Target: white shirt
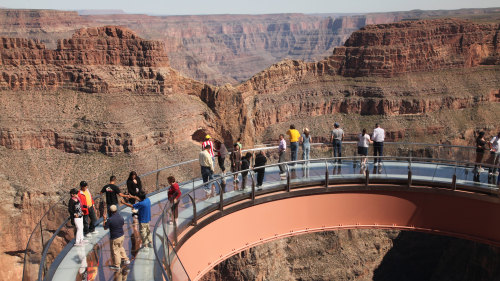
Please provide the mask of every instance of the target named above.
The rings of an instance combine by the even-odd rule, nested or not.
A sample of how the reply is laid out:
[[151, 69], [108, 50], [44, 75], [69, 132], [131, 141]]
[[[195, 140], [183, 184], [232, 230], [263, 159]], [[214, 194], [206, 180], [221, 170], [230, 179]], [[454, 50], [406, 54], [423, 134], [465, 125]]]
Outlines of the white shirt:
[[374, 129], [372, 137], [372, 141], [377, 142], [383, 142], [385, 138], [385, 130], [379, 127]]
[[358, 147], [369, 147], [370, 137], [368, 134], [363, 135], [359, 134], [358, 136], [359, 140], [358, 143]]
[[493, 149], [496, 153], [500, 153], [499, 145], [499, 141], [500, 141], [498, 137], [496, 136], [492, 138], [490, 142], [492, 145], [492, 151]]

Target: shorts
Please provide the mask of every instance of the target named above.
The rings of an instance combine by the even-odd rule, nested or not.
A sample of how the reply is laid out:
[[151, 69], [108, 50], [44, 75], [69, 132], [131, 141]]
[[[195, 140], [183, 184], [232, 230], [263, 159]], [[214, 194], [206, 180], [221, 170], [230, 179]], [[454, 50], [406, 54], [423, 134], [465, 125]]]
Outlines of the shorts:
[[364, 147], [358, 146], [358, 155], [367, 156], [368, 154], [368, 147]]

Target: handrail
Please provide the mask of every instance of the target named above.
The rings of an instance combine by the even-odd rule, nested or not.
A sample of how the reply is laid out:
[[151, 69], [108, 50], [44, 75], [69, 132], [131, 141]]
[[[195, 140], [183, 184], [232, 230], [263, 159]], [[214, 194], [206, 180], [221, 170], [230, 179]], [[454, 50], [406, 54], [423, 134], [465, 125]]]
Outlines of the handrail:
[[[473, 150], [476, 147], [441, 144], [414, 143], [404, 142], [385, 142], [385, 144], [392, 145], [396, 144], [402, 146], [408, 145], [430, 147], [457, 148], [461, 148]], [[168, 169], [182, 166], [199, 161], [196, 159], [192, 159], [186, 161], [160, 168], [140, 175], [140, 177], [144, 177]], [[46, 260], [47, 250], [50, 246], [53, 240], [53, 237], [56, 236], [67, 222], [66, 220], [53, 234], [52, 237], [45, 246], [41, 245], [44, 248], [42, 257], [40, 261], [39, 272], [43, 267]], [[27, 256], [30, 244], [37, 228], [36, 226], [29, 238], [25, 252], [23, 275], [23, 279], [24, 281], [27, 262]], [[241, 152], [251, 152], [264, 150], [264, 151], [276, 149], [279, 147], [277, 146], [267, 146], [263, 147], [259, 147], [243, 150]], [[40, 227], [42, 227], [41, 223], [44, 218], [46, 218], [47, 214], [55, 208], [59, 204], [68, 199], [65, 197], [50, 207], [48, 211], [43, 215], [39, 222]], [[279, 165], [285, 165], [293, 162], [290, 161], [277, 164], [272, 164], [259, 167], [260, 168], [264, 168]], [[329, 148], [330, 143], [312, 143], [311, 146], [320, 146], [324, 145]], [[225, 175], [225, 176], [237, 174], [247, 171], [253, 171], [253, 169], [249, 169], [244, 171], [239, 171], [236, 173], [230, 173]], [[355, 156], [359, 159], [364, 158], [374, 158], [371, 156]], [[470, 162], [462, 162], [468, 165], [476, 165], [477, 163], [468, 161]], [[494, 167], [494, 165], [490, 165], [486, 163], [481, 163], [482, 166], [489, 167]], [[446, 161], [451, 161], [448, 159], [438, 159], [432, 158], [433, 161], [437, 161], [441, 160]], [[344, 144], [355, 144], [358, 142], [345, 141]], [[389, 158], [395, 156], [378, 156], [375, 158]], [[327, 160], [331, 158], [321, 158], [319, 159], [314, 159], [308, 160]], [[349, 157], [338, 157], [335, 159], [346, 159]], [[413, 160], [418, 159], [430, 159], [428, 158], [419, 158], [413, 157]], [[119, 187], [125, 185], [126, 181], [119, 184]], [[300, 160], [295, 162], [298, 163], [304, 162], [306, 160]], [[101, 197], [96, 195], [95, 199], [99, 199]], [[206, 183], [200, 186], [202, 186], [210, 183]], [[353, 160], [353, 157], [349, 158]]]

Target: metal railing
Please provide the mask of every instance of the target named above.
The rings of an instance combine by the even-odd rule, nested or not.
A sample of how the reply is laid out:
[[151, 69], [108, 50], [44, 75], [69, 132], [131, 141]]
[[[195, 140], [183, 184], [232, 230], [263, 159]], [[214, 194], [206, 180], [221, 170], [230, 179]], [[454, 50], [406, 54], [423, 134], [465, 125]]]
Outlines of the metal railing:
[[[26, 248], [24, 261], [23, 280], [43, 280], [52, 263], [61, 250], [74, 238], [72, 228], [68, 223], [67, 202], [66, 197], [50, 207], [36, 226], [31, 235]], [[388, 143], [384, 146], [384, 154], [411, 158], [415, 160], [419, 157], [450, 159], [456, 162], [460, 162], [467, 167], [474, 167], [475, 147], [414, 143]], [[192, 182], [191, 203], [195, 207], [199, 199], [204, 197], [201, 191], [195, 192], [195, 180], [201, 177], [198, 160], [194, 159], [168, 166], [140, 175], [143, 184], [149, 191], [158, 192], [164, 189], [167, 185], [167, 176], [175, 175], [179, 182]], [[255, 152], [261, 150], [265, 151], [271, 167], [278, 162], [277, 146], [263, 146], [242, 151], [242, 153], [251, 153], [255, 157]], [[328, 144], [311, 144], [311, 158], [326, 159], [332, 156], [332, 147]], [[356, 142], [343, 142], [343, 155], [356, 155]], [[89, 186], [101, 186], [107, 183], [108, 175], [104, 175], [89, 182]], [[96, 203], [99, 207], [97, 211], [102, 209], [102, 200], [96, 195]], [[215, 183], [219, 190], [223, 188], [220, 183]], [[254, 185], [253, 170], [249, 170]], [[167, 251], [166, 257], [173, 251]], [[219, 166], [214, 162], [215, 167]], [[289, 156], [289, 150], [286, 155]]]

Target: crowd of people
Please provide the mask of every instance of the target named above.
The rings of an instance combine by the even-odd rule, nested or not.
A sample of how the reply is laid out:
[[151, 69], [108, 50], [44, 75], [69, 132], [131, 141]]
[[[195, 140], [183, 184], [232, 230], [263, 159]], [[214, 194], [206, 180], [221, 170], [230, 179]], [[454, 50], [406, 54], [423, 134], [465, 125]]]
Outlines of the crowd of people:
[[[149, 224], [151, 220], [151, 203], [144, 190], [140, 178], [135, 171], [131, 171], [126, 182], [127, 188], [127, 193], [122, 193], [116, 183], [116, 176], [111, 176], [108, 184], [102, 187], [100, 194], [105, 196], [106, 210], [103, 215], [104, 221], [104, 228], [110, 230], [110, 246], [113, 263], [111, 269], [120, 269], [120, 265], [126, 265], [130, 263], [123, 246], [123, 230], [124, 220], [118, 213], [118, 207], [121, 203], [133, 209], [133, 217], [139, 226], [143, 249], [152, 247], [152, 236]], [[236, 140], [230, 153], [222, 141], [213, 142], [210, 135], [206, 135], [199, 156], [199, 161], [203, 183], [214, 179], [216, 157], [222, 177], [221, 192], [225, 192], [225, 161], [229, 156], [230, 170], [233, 175], [234, 191], [245, 189], [247, 185], [248, 170], [252, 167], [253, 154], [249, 152], [242, 155], [242, 148], [241, 139]], [[97, 223], [96, 208], [94, 200], [88, 188], [87, 182], [81, 181], [79, 190], [74, 188], [70, 190], [71, 197], [68, 203], [68, 210], [71, 218], [71, 222], [75, 227], [75, 246], [83, 246], [91, 236], [98, 233], [95, 229]], [[490, 164], [488, 172], [489, 178], [497, 176], [500, 162], [500, 132], [487, 141], [484, 132], [479, 132], [476, 139], [476, 155], [474, 171], [474, 181], [479, 181], [479, 175], [485, 171], [481, 166], [485, 153], [489, 150], [489, 157], [486, 163]], [[286, 134], [290, 143], [288, 147], [284, 134], [279, 134], [278, 157], [278, 163], [285, 162], [286, 150], [290, 148], [290, 161], [296, 161], [298, 157], [299, 147], [302, 147], [302, 160], [309, 160], [312, 140], [310, 130], [305, 127], [301, 133], [291, 124]], [[364, 127], [358, 136], [357, 147], [357, 154], [362, 157], [359, 164], [361, 168], [366, 168], [369, 145], [373, 143], [374, 166], [381, 166], [384, 148], [385, 130], [376, 123], [371, 137]], [[169, 188], [167, 197], [171, 205], [171, 218], [168, 223], [177, 225], [179, 202], [181, 195], [181, 191], [175, 177], [169, 175], [168, 180]], [[335, 162], [342, 163], [342, 144], [346, 135], [339, 123], [335, 122], [329, 138]], [[257, 180], [255, 185], [258, 189], [262, 187], [265, 175], [265, 167], [268, 160], [263, 150], [259, 150], [256, 154], [253, 165]], [[206, 186], [207, 197], [216, 195], [215, 185]], [[282, 163], [279, 167], [281, 177], [285, 176], [286, 166]], [[242, 178], [240, 187], [238, 173]]]
[[[127, 193], [122, 193], [120, 189], [116, 184], [116, 176], [110, 176], [109, 183], [102, 187], [100, 194], [104, 196], [105, 200], [105, 211], [103, 211], [103, 225], [104, 229], [109, 229], [110, 237], [110, 246], [112, 262], [111, 269], [116, 270], [120, 270], [121, 266], [130, 264], [130, 260], [127, 255], [123, 246], [124, 236], [124, 218], [118, 213], [119, 203], [132, 208], [134, 227], [138, 226], [142, 242], [142, 248], [152, 248], [152, 234], [150, 229], [151, 213], [151, 202], [143, 188], [140, 178], [135, 171], [131, 171], [127, 180]], [[80, 190], [74, 188], [70, 190], [70, 198], [68, 204], [68, 209], [71, 223], [74, 227], [75, 243], [75, 247], [81, 247], [87, 245], [92, 235], [99, 234], [95, 228], [97, 224], [96, 208], [94, 200], [86, 182], [82, 181], [80, 184]], [[171, 210], [172, 216], [170, 223], [177, 223], [179, 198], [182, 195], [178, 184], [173, 176], [169, 176], [168, 181], [170, 185], [168, 193], [168, 199], [171, 204]]]

